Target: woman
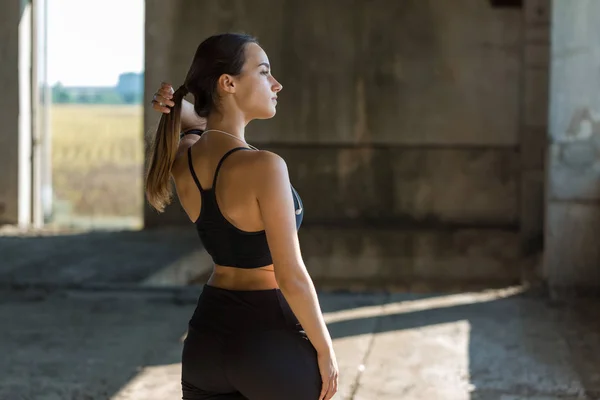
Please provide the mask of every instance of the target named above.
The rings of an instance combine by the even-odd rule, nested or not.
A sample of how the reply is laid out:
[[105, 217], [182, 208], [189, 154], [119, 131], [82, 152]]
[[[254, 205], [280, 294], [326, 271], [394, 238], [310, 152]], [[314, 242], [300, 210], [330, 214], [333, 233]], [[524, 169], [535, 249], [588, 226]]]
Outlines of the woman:
[[[154, 109], [163, 112], [156, 134], [146, 181], [146, 197], [160, 213], [171, 199], [169, 178], [173, 178], [180, 203], [197, 229], [202, 242], [215, 264], [213, 272], [203, 290], [189, 325], [182, 355], [182, 377], [183, 399], [315, 400], [332, 398], [337, 390], [338, 368], [330, 337], [321, 312], [314, 286], [302, 260], [297, 233], [303, 214], [301, 199], [291, 185], [284, 160], [272, 152], [256, 150], [245, 142], [245, 126], [252, 120], [272, 118], [276, 114], [277, 96], [283, 87], [272, 75], [267, 55], [253, 37], [236, 34], [223, 34], [210, 37], [199, 45], [184, 84], [173, 93], [169, 85], [163, 85], [154, 97]], [[182, 99], [189, 92], [195, 97], [193, 107]], [[182, 126], [193, 135], [178, 136]]]

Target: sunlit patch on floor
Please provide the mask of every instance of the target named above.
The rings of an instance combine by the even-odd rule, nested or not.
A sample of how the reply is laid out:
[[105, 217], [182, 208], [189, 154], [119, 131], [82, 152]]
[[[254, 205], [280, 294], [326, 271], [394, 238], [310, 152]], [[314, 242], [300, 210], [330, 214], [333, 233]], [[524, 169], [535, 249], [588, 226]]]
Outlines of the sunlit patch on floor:
[[465, 305], [492, 301], [516, 295], [523, 292], [523, 287], [511, 287], [509, 288], [481, 292], [456, 294], [413, 300], [409, 300], [370, 306], [361, 307], [326, 313], [324, 314], [325, 322], [330, 323], [353, 320], [354, 319], [378, 317], [388, 315], [407, 313]]
[[407, 399], [440, 399], [469, 400], [473, 386], [470, 382], [469, 369], [469, 348], [470, 324], [465, 320], [459, 320], [454, 322], [435, 324], [415, 328], [377, 333], [362, 365], [365, 365], [358, 381], [354, 399], [392, 400], [400, 398]]
[[136, 400], [159, 399], [168, 399], [173, 398], [174, 393], [181, 393], [180, 381], [181, 371], [181, 363], [173, 364], [141, 367], [137, 375], [130, 380], [126, 385], [110, 398], [110, 400]]

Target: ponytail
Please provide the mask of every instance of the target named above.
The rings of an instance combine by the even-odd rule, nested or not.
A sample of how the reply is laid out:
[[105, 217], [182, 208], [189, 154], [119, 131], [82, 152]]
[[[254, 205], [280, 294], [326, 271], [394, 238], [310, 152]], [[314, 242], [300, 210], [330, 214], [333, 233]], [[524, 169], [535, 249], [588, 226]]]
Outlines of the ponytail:
[[174, 105], [169, 114], [162, 114], [154, 139], [145, 184], [145, 191], [148, 202], [159, 212], [163, 212], [166, 206], [171, 203], [172, 197], [172, 193], [170, 181], [171, 171], [176, 155], [179, 142], [179, 134], [181, 130], [181, 116], [182, 102], [184, 97], [188, 92], [184, 84], [176, 90], [173, 96]]

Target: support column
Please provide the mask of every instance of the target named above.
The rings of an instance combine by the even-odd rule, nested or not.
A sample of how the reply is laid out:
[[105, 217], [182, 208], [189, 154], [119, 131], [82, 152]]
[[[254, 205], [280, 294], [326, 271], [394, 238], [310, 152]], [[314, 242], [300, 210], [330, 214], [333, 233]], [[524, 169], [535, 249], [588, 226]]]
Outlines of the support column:
[[600, 0], [553, 0], [551, 47], [551, 71], [549, 128], [550, 136], [547, 200], [544, 273], [549, 285], [556, 288], [600, 287], [600, 40]]
[[1, 94], [0, 99], [0, 131], [0, 224], [9, 224], [28, 225], [31, 220], [31, 80], [31, 45], [32, 17], [30, 1], [12, 0], [0, 0], [0, 79]]
[[[147, 169], [150, 147], [160, 119], [160, 114], [156, 112], [148, 105], [154, 92], [160, 85], [161, 81], [168, 81], [175, 85], [179, 85], [183, 82], [197, 45], [195, 35], [191, 45], [183, 44], [173, 45], [176, 41], [176, 33], [187, 28], [178, 23], [178, 16], [192, 6], [184, 3], [180, 0], [172, 0], [168, 2], [156, 0], [145, 0], [145, 68], [144, 99], [146, 106], [144, 110], [144, 143], [145, 155], [144, 174]], [[144, 228], [169, 225], [183, 225], [189, 220], [176, 198], [176, 194], [173, 189], [173, 203], [166, 208], [164, 213], [160, 214], [147, 203], [144, 193]]]
[[544, 214], [545, 205], [544, 196], [544, 180], [545, 176], [548, 127], [548, 103], [550, 28], [551, 0], [526, 0], [524, 4], [523, 27], [523, 57], [521, 130], [520, 141], [521, 167], [520, 214], [521, 251], [524, 256], [539, 254], [543, 250]]

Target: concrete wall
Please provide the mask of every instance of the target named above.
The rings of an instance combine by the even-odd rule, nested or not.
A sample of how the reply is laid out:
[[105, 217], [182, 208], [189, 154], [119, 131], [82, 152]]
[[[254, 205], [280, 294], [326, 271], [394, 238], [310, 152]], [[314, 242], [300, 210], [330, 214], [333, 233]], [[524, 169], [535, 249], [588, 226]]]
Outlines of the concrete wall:
[[597, 242], [600, 235], [600, 40], [600, 0], [580, 0], [575, 2], [566, 0], [553, 0], [550, 102], [550, 138], [547, 199], [547, 220], [544, 273], [551, 286], [592, 287], [600, 287], [600, 247]]
[[0, 165], [0, 224], [18, 224], [25, 225], [30, 222], [31, 208], [31, 90], [30, 74], [31, 62], [31, 9], [29, 1], [13, 0], [0, 0], [0, 60], [0, 85], [2, 92], [0, 99]]
[[551, 0], [525, 0], [523, 18], [523, 59], [521, 79], [521, 94], [522, 98], [520, 119], [521, 123], [520, 138], [521, 171], [519, 199], [520, 203], [519, 215], [522, 253], [526, 255], [536, 254], [542, 250], [544, 238], [545, 182], [546, 157], [548, 142], [548, 102]]
[[[162, 79], [181, 84], [198, 43], [211, 34], [223, 31], [244, 31], [257, 35], [269, 55], [274, 74], [284, 85], [276, 119], [251, 124], [247, 137], [252, 144], [278, 152], [287, 160], [294, 185], [298, 188], [305, 202], [306, 222], [301, 234], [303, 252], [314, 276], [334, 276], [331, 265], [347, 265], [340, 272], [348, 278], [364, 279], [363, 271], [380, 271], [379, 278], [410, 279], [448, 278], [512, 280], [518, 278], [519, 228], [523, 212], [520, 195], [522, 185], [523, 153], [523, 9], [495, 9], [483, 0], [342, 1], [205, 1], [177, 0], [168, 3], [150, 0], [146, 4], [146, 91], [150, 95]], [[179, 206], [174, 205], [163, 216], [147, 209], [146, 226], [187, 222]], [[159, 118], [149, 110], [145, 117], [147, 133], [153, 130]], [[534, 195], [529, 207], [537, 201], [541, 210], [543, 197]], [[411, 273], [390, 273], [390, 269], [409, 269]]]
[[0, 126], [0, 160], [2, 173], [0, 173], [0, 220], [6, 223], [16, 223], [18, 219], [18, 162], [15, 156], [18, 152], [18, 126], [19, 104], [13, 100], [19, 98], [18, 71], [19, 44], [18, 39], [18, 25], [20, 18], [19, 2], [15, 0], [1, 0], [0, 5], [3, 11], [0, 15], [0, 83], [4, 88], [4, 94], [0, 99], [0, 117], [3, 122]]

